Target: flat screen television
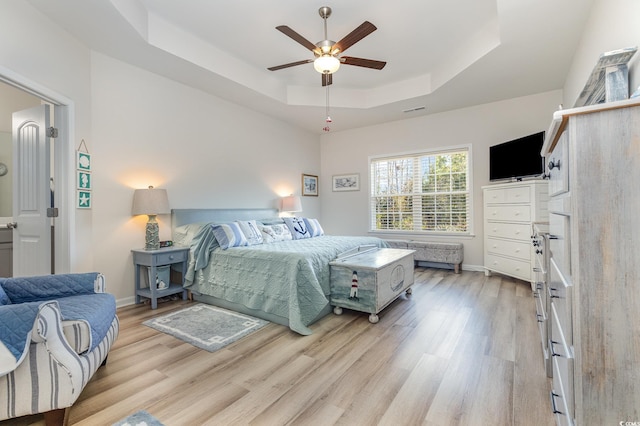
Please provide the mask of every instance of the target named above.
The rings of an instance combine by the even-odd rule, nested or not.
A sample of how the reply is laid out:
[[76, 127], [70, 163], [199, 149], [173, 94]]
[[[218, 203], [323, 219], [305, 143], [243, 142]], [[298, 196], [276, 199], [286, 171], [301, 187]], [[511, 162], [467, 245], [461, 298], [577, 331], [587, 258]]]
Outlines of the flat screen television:
[[539, 177], [544, 174], [544, 159], [540, 154], [544, 141], [545, 131], [533, 134], [499, 144], [490, 147], [490, 181], [513, 180], [520, 180], [524, 178]]

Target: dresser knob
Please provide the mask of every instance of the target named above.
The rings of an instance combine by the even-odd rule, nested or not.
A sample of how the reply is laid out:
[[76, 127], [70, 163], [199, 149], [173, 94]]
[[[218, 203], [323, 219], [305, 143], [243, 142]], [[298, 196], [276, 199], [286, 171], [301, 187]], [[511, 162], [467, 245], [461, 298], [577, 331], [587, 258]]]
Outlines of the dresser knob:
[[173, 260], [174, 258], [173, 254], [172, 256], [171, 254], [169, 257], [170, 260]]
[[548, 164], [548, 166], [549, 170], [553, 170], [555, 168], [560, 169], [560, 160], [555, 161], [555, 163], [553, 159], [551, 159]]

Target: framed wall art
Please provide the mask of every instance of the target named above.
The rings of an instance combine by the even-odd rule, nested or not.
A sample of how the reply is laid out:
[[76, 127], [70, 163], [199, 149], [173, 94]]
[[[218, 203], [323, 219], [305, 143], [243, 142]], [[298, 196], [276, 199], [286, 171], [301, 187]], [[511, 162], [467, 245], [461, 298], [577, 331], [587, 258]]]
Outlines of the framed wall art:
[[91, 192], [89, 191], [78, 190], [77, 193], [77, 206], [75, 206], [79, 209], [91, 209]]
[[360, 177], [358, 173], [352, 174], [334, 175], [332, 178], [332, 190], [337, 192], [344, 191], [360, 191]]
[[89, 153], [85, 142], [83, 138], [76, 151], [76, 186], [77, 190], [76, 203], [76, 209], [91, 209], [91, 199], [92, 195], [91, 191], [92, 187], [92, 176], [91, 171], [92, 167], [91, 160], [91, 155]]
[[86, 190], [91, 190], [91, 173], [86, 172], [82, 171], [77, 171], [77, 189]]
[[76, 158], [77, 170], [87, 171], [91, 171], [91, 155], [87, 152], [76, 151]]
[[318, 176], [305, 174], [302, 174], [302, 196], [318, 196]]

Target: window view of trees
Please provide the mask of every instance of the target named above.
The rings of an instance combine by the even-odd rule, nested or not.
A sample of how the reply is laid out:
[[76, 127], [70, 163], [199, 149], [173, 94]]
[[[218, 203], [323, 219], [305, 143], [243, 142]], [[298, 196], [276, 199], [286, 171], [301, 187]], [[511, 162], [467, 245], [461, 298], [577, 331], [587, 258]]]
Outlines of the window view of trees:
[[371, 164], [372, 218], [372, 230], [399, 230], [465, 233], [469, 231], [469, 219], [468, 150], [452, 152], [419, 154], [402, 157], [372, 160]]

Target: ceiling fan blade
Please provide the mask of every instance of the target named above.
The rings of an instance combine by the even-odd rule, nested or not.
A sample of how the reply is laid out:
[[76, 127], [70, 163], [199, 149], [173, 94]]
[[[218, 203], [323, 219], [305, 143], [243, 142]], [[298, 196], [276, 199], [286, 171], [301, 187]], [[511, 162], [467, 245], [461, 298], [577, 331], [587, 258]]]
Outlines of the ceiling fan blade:
[[312, 51], [316, 50], [317, 46], [292, 29], [286, 25], [276, 26], [276, 29], [286, 35], [306, 48]]
[[368, 59], [358, 58], [354, 57], [342, 56], [340, 59], [341, 62], [347, 65], [359, 66], [362, 67], [375, 69], [380, 70], [384, 68], [387, 62]]
[[370, 34], [378, 28], [373, 24], [368, 21], [366, 21], [334, 45], [333, 50], [337, 53], [343, 52], [348, 48], [365, 37]]
[[280, 65], [267, 68], [268, 70], [273, 71], [295, 66], [309, 63], [313, 62], [312, 58], [307, 60], [303, 60], [295, 62]]
[[332, 83], [332, 74], [321, 74], [322, 78], [322, 87], [333, 84]]

